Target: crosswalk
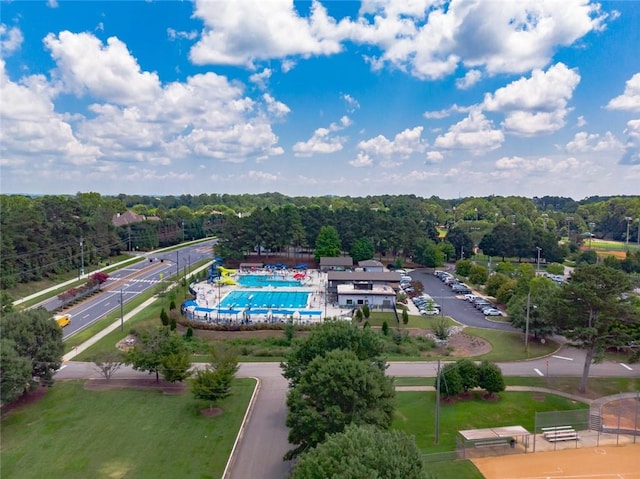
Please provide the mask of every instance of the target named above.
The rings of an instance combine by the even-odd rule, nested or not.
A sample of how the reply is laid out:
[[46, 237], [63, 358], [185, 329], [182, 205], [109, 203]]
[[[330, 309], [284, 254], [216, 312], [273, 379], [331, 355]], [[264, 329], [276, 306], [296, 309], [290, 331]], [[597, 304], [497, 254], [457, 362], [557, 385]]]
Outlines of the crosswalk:
[[[127, 283], [137, 283], [156, 284], [158, 283], [162, 280], [154, 279], [131, 279], [127, 280]], [[108, 278], [109, 281], [119, 281], [122, 279], [120, 278]]]

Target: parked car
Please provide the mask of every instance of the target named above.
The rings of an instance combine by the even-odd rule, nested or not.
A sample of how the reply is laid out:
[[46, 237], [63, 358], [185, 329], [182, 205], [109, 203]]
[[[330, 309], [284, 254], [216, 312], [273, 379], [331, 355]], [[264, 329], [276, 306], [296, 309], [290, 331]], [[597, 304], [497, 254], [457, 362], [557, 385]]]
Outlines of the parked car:
[[500, 310], [493, 308], [486, 308], [483, 310], [483, 314], [486, 316], [503, 316], [502, 310], [501, 312]]
[[474, 307], [479, 310], [481, 310], [487, 307], [493, 307], [492, 303], [489, 303], [491, 302], [485, 300], [481, 300], [474, 303]]
[[433, 309], [420, 309], [419, 311], [421, 315], [438, 315], [440, 314], [440, 310], [436, 308], [431, 308]]
[[470, 302], [477, 298], [479, 298], [480, 297], [473, 294], [465, 294], [464, 296], [464, 300]]

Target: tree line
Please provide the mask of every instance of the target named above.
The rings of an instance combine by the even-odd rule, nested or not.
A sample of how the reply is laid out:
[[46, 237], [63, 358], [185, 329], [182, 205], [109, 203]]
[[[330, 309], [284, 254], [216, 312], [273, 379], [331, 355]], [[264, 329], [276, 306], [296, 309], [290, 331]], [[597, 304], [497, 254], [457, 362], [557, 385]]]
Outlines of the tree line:
[[[209, 194], [153, 197], [134, 195], [101, 196], [97, 193], [78, 193], [74, 195], [48, 195], [42, 196], [0, 195], [0, 240], [2, 251], [0, 258], [0, 288], [10, 289], [19, 283], [26, 283], [107, 263], [114, 257], [126, 251], [143, 251], [220, 234], [222, 255], [226, 258], [238, 257], [250, 251], [302, 251], [313, 248], [322, 226], [333, 226], [338, 231], [343, 251], [348, 252], [363, 242], [377, 255], [410, 256], [424, 264], [468, 256], [476, 245], [482, 245], [493, 256], [535, 257], [538, 245], [547, 261], [558, 261], [563, 252], [553, 246], [562, 235], [575, 243], [582, 241], [587, 233], [602, 238], [637, 241], [640, 213], [640, 197], [591, 198], [580, 201], [563, 198], [486, 197], [445, 200], [437, 197], [423, 198], [413, 195], [385, 195], [361, 197], [290, 197], [276, 193], [252, 195]], [[115, 228], [112, 217], [128, 210], [145, 216], [147, 220]], [[447, 232], [447, 243], [438, 248], [443, 231]]]

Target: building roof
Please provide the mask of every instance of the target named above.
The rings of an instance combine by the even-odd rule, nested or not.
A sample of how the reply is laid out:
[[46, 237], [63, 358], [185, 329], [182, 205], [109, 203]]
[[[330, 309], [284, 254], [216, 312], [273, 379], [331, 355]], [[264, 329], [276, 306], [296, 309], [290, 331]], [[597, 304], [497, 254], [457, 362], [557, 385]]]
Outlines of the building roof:
[[355, 271], [351, 272], [345, 271], [328, 271], [328, 281], [376, 281], [387, 282], [400, 282], [400, 274], [396, 272], [384, 272], [362, 271]]
[[112, 224], [117, 227], [126, 226], [132, 224], [137, 223], [148, 220], [153, 221], [157, 221], [161, 219], [156, 216], [150, 216], [140, 215], [130, 210], [123, 213], [117, 213], [113, 215], [112, 220]]
[[339, 295], [352, 295], [375, 296], [391, 296], [395, 297], [395, 291], [390, 287], [386, 285], [375, 285], [372, 290], [368, 290], [356, 289], [353, 284], [343, 284], [338, 286], [337, 291]]
[[320, 257], [320, 266], [334, 266], [353, 267], [353, 258], [349, 256], [342, 256], [338, 257]]
[[372, 259], [368, 259], [370, 260], [359, 261], [358, 264], [361, 267], [383, 267], [383, 265], [380, 261]]

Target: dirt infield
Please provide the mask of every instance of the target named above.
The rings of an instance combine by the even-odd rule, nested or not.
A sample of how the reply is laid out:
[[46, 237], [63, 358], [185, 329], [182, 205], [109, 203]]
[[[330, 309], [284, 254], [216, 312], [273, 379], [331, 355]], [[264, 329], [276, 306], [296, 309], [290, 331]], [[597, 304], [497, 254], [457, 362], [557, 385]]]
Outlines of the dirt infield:
[[576, 449], [508, 456], [479, 458], [472, 460], [486, 479], [576, 479], [580, 478], [599, 479], [640, 479], [640, 444], [633, 444], [618, 447], [612, 446]]

